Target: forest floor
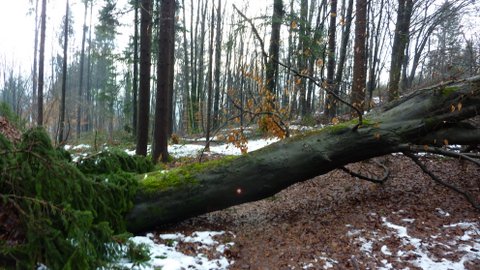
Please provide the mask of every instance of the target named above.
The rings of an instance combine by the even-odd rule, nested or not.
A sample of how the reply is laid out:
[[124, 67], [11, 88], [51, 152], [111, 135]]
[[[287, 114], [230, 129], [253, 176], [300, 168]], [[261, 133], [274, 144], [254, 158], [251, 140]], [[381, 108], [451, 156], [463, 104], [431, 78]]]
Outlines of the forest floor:
[[[342, 171], [337, 170], [293, 186], [270, 198], [193, 218], [160, 230], [154, 234], [174, 232], [190, 233], [205, 230], [227, 231], [219, 241], [233, 241], [234, 245], [222, 251], [232, 264], [227, 269], [480, 269], [480, 214], [462, 196], [436, 183], [426, 175], [411, 161], [399, 154], [380, 158], [391, 171], [390, 177], [385, 184], [379, 185], [357, 179]], [[421, 158], [431, 171], [444, 180], [470, 191], [480, 200], [480, 168], [465, 162], [434, 156], [425, 156]], [[368, 174], [383, 174], [379, 168], [366, 162], [349, 165], [350, 169]], [[200, 248], [193, 243], [184, 243], [178, 247], [185, 253], [194, 253]], [[219, 256], [213, 252], [207, 256]]]

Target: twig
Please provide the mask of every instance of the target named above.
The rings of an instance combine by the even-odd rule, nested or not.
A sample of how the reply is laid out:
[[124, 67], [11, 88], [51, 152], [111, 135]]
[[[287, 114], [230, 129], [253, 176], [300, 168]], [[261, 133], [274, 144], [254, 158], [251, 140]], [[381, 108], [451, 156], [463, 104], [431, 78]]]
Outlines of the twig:
[[479, 210], [480, 210], [480, 206], [475, 200], [471, 194], [449, 183], [447, 183], [442, 180], [430, 171], [428, 169], [419, 159], [418, 157], [413, 154], [413, 153], [408, 151], [404, 151], [403, 154], [411, 159], [422, 169], [422, 171], [432, 178], [434, 181], [460, 194], [465, 197], [470, 204], [475, 208]]
[[382, 178], [381, 179], [370, 177], [365, 176], [358, 173], [356, 173], [345, 167], [341, 167], [342, 170], [347, 173], [354, 177], [371, 182], [378, 184], [382, 184], [386, 182], [390, 175], [390, 169], [383, 164], [382, 164], [376, 161], [374, 161], [376, 164], [384, 169], [384, 174]]
[[458, 153], [453, 151], [449, 151], [441, 148], [429, 146], [409, 145], [402, 145], [400, 146], [399, 147], [400, 151], [415, 152], [424, 152], [437, 154], [445, 156], [463, 159], [471, 162], [479, 166], [480, 166], [480, 161], [475, 159], [474, 157], [469, 157], [471, 156], [464, 153]]

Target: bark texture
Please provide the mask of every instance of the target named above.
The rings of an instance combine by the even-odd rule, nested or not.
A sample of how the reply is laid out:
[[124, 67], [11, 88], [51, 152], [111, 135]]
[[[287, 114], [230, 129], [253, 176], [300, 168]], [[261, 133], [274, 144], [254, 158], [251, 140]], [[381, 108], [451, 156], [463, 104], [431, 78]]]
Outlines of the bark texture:
[[480, 144], [479, 128], [464, 124], [463, 120], [479, 115], [480, 109], [480, 76], [460, 82], [453, 82], [422, 89], [367, 114], [363, 123], [358, 129], [352, 129], [356, 121], [336, 125], [280, 141], [267, 147], [236, 158], [227, 158], [211, 163], [194, 165], [165, 172], [157, 172], [142, 176], [140, 181], [141, 187], [137, 194], [135, 204], [126, 218], [129, 231], [134, 232], [142, 232], [160, 225], [185, 219], [193, 216], [268, 197], [293, 184], [304, 181], [351, 163], [399, 151], [418, 151], [418, 145], [431, 145], [444, 143], [446, 138], [451, 144]]
[[137, 131], [137, 139], [136, 154], [146, 156], [147, 154], [148, 135], [149, 125], [150, 101], [150, 80], [151, 62], [152, 18], [152, 0], [142, 0], [140, 8], [141, 12], [141, 18], [140, 49], [140, 78], [138, 98], [138, 108]]

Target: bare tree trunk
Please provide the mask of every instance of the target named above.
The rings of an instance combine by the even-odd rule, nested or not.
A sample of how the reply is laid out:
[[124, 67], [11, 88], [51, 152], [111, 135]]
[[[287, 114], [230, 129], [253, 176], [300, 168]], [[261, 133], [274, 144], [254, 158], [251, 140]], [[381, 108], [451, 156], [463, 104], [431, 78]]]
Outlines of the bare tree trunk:
[[139, 0], [134, 0], [134, 7], [135, 11], [134, 20], [134, 38], [133, 43], [134, 47], [133, 58], [133, 84], [132, 82], [133, 90], [132, 88], [133, 96], [132, 107], [133, 113], [132, 126], [133, 134], [136, 138], [137, 132], [138, 110], [138, 61], [139, 63], [138, 54], [138, 26]]
[[171, 96], [173, 93], [173, 73], [174, 63], [173, 58], [175, 41], [174, 37], [175, 25], [175, 18], [176, 0], [161, 0], [160, 11], [160, 27], [158, 44], [162, 49], [158, 51], [157, 74], [157, 83], [154, 132], [153, 136], [154, 140], [153, 146], [152, 159], [155, 163], [160, 156], [162, 162], [168, 161], [168, 140], [169, 124], [171, 124], [171, 110], [169, 110]]
[[146, 156], [147, 154], [148, 135], [149, 125], [150, 101], [150, 83], [151, 61], [151, 51], [152, 29], [152, 0], [142, 0], [142, 3], [140, 7], [141, 13], [141, 24], [140, 57], [140, 78], [138, 118], [137, 123], [138, 124], [136, 154]]
[[88, 47], [87, 70], [87, 77], [86, 79], [87, 83], [86, 88], [86, 96], [85, 98], [87, 106], [86, 115], [86, 124], [84, 128], [84, 132], [89, 132], [93, 125], [92, 118], [92, 109], [93, 107], [91, 95], [91, 85], [92, 66], [91, 62], [92, 54], [92, 22], [93, 8], [93, 4], [91, 4], [90, 7], [90, 12], [89, 35]]
[[399, 97], [399, 84], [400, 80], [402, 63], [405, 56], [405, 51], [407, 43], [408, 43], [410, 22], [413, 8], [413, 0], [398, 0], [399, 7], [398, 8], [396, 25], [392, 50], [391, 64], [389, 78], [388, 100], [391, 101]]
[[372, 6], [372, 27], [370, 33], [370, 46], [369, 67], [367, 87], [369, 96], [368, 97], [368, 101], [367, 107], [369, 111], [372, 107], [373, 92], [376, 87], [376, 72], [379, 61], [378, 57], [380, 49], [380, 35], [382, 27], [381, 25], [382, 23], [384, 4], [384, 0], [379, 3], [380, 9], [378, 13], [379, 18], [377, 23], [375, 25], [375, 12]]
[[[341, 43], [339, 51], [339, 55], [337, 65], [335, 79], [335, 93], [339, 95], [340, 91], [341, 85], [343, 81], [343, 76], [344, 72], [347, 53], [347, 48], [348, 46], [352, 21], [353, 6], [354, 2], [353, 0], [349, 0], [345, 18], [345, 24], [344, 28], [342, 32]], [[337, 109], [335, 107], [335, 112]]]
[[283, 0], [274, 0], [273, 6], [273, 10], [271, 32], [270, 42], [269, 49], [269, 57], [268, 62], [266, 68], [266, 75], [265, 84], [268, 91], [274, 96], [276, 96], [276, 87], [278, 72], [278, 66], [280, 46], [280, 31], [282, 22], [283, 12]]
[[220, 96], [220, 92], [221, 84], [220, 86], [221, 68], [221, 64], [222, 56], [221, 58], [222, 48], [222, 43], [223, 21], [222, 8], [222, 4], [221, 0], [218, 0], [217, 9], [217, 20], [215, 54], [215, 68], [214, 72], [215, 84], [215, 91], [213, 111], [213, 128], [217, 128], [219, 125], [219, 116]]
[[38, 68], [38, 38], [39, 34], [38, 21], [39, 20], [38, 15], [38, 10], [39, 0], [36, 0], [35, 9], [35, 17], [34, 50], [34, 56], [32, 76], [32, 111], [31, 116], [32, 122], [35, 118], [36, 120], [37, 106], [37, 96], [38, 80], [38, 76], [37, 72]]
[[37, 125], [42, 127], [43, 123], [43, 101], [44, 79], [44, 70], [45, 46], [46, 24], [46, 11], [47, 5], [46, 0], [42, 0], [41, 24], [40, 37], [39, 65], [38, 78], [38, 99], [37, 104], [38, 108], [37, 117]]
[[209, 151], [210, 143], [210, 139], [211, 121], [212, 105], [213, 83], [213, 60], [214, 42], [215, 16], [215, 12], [214, 3], [212, 3], [212, 6], [210, 32], [209, 48], [208, 51], [209, 62], [207, 74], [208, 91], [207, 95], [206, 130], [206, 143], [205, 147], [206, 151]]
[[59, 132], [57, 140], [58, 144], [59, 143], [63, 142], [64, 138], [65, 120], [65, 109], [66, 97], [67, 75], [67, 57], [68, 47], [69, 25], [69, 0], [66, 0], [66, 11], [65, 16], [64, 35], [63, 56], [62, 79], [61, 102], [60, 108], [59, 127]]
[[[328, 48], [327, 53], [328, 57], [327, 72], [327, 83], [330, 90], [334, 90], [335, 88], [334, 76], [335, 70], [335, 66], [336, 34], [336, 29], [337, 7], [337, 0], [331, 0], [330, 21], [328, 34], [329, 36], [328, 43]], [[325, 109], [324, 111], [329, 120], [336, 116], [336, 100], [331, 96], [327, 93], [325, 104]]]
[[184, 59], [183, 68], [183, 75], [184, 79], [183, 90], [183, 122], [184, 120], [183, 127], [184, 131], [188, 132], [191, 130], [190, 103], [191, 105], [190, 95], [191, 91], [190, 80], [190, 67], [187, 34], [186, 17], [186, 13], [185, 0], [182, 0], [183, 30], [182, 28], [183, 40]]
[[[305, 73], [307, 68], [306, 63], [306, 54], [305, 49], [306, 51], [308, 45], [306, 41], [307, 30], [308, 10], [308, 0], [301, 0], [300, 15], [300, 24], [299, 22], [300, 27], [298, 45], [298, 50], [297, 67], [299, 71]], [[307, 113], [306, 96], [305, 80], [302, 78], [297, 76], [295, 86], [297, 90], [295, 91], [299, 93], [299, 98], [300, 114], [303, 118]]]
[[365, 100], [366, 80], [366, 34], [367, 12], [367, 2], [362, 0], [357, 0], [356, 3], [355, 36], [354, 53], [354, 58], [353, 81], [351, 97], [351, 103], [363, 113]]
[[84, 19], [82, 35], [81, 53], [80, 58], [80, 62], [79, 87], [77, 105], [77, 125], [76, 134], [78, 139], [80, 136], [81, 131], [82, 127], [82, 112], [81, 108], [83, 104], [83, 86], [84, 70], [85, 48], [87, 28], [86, 24], [88, 7], [88, 1], [84, 1]]

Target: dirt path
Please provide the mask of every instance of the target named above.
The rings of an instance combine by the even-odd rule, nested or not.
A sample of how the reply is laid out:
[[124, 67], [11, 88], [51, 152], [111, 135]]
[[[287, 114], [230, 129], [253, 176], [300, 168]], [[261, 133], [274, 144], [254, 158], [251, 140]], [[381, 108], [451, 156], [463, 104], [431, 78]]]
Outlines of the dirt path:
[[[386, 184], [378, 185], [358, 180], [338, 170], [291, 187], [273, 197], [257, 202], [241, 205], [188, 220], [161, 232], [171, 231], [222, 230], [233, 232], [236, 237], [232, 239], [235, 243], [234, 247], [224, 253], [235, 262], [229, 269], [400, 269], [408, 267], [412, 269], [434, 269], [444, 265], [448, 268], [462, 266], [466, 269], [480, 269], [480, 212], [476, 210], [462, 197], [440, 186], [427, 177], [409, 159], [401, 156], [389, 156], [383, 159], [391, 170], [391, 176]], [[431, 157], [422, 159], [432, 171], [444, 179], [470, 190], [480, 199], [480, 168], [456, 160]], [[383, 173], [375, 166], [357, 162], [349, 167], [356, 170], [366, 168], [373, 174]]]

